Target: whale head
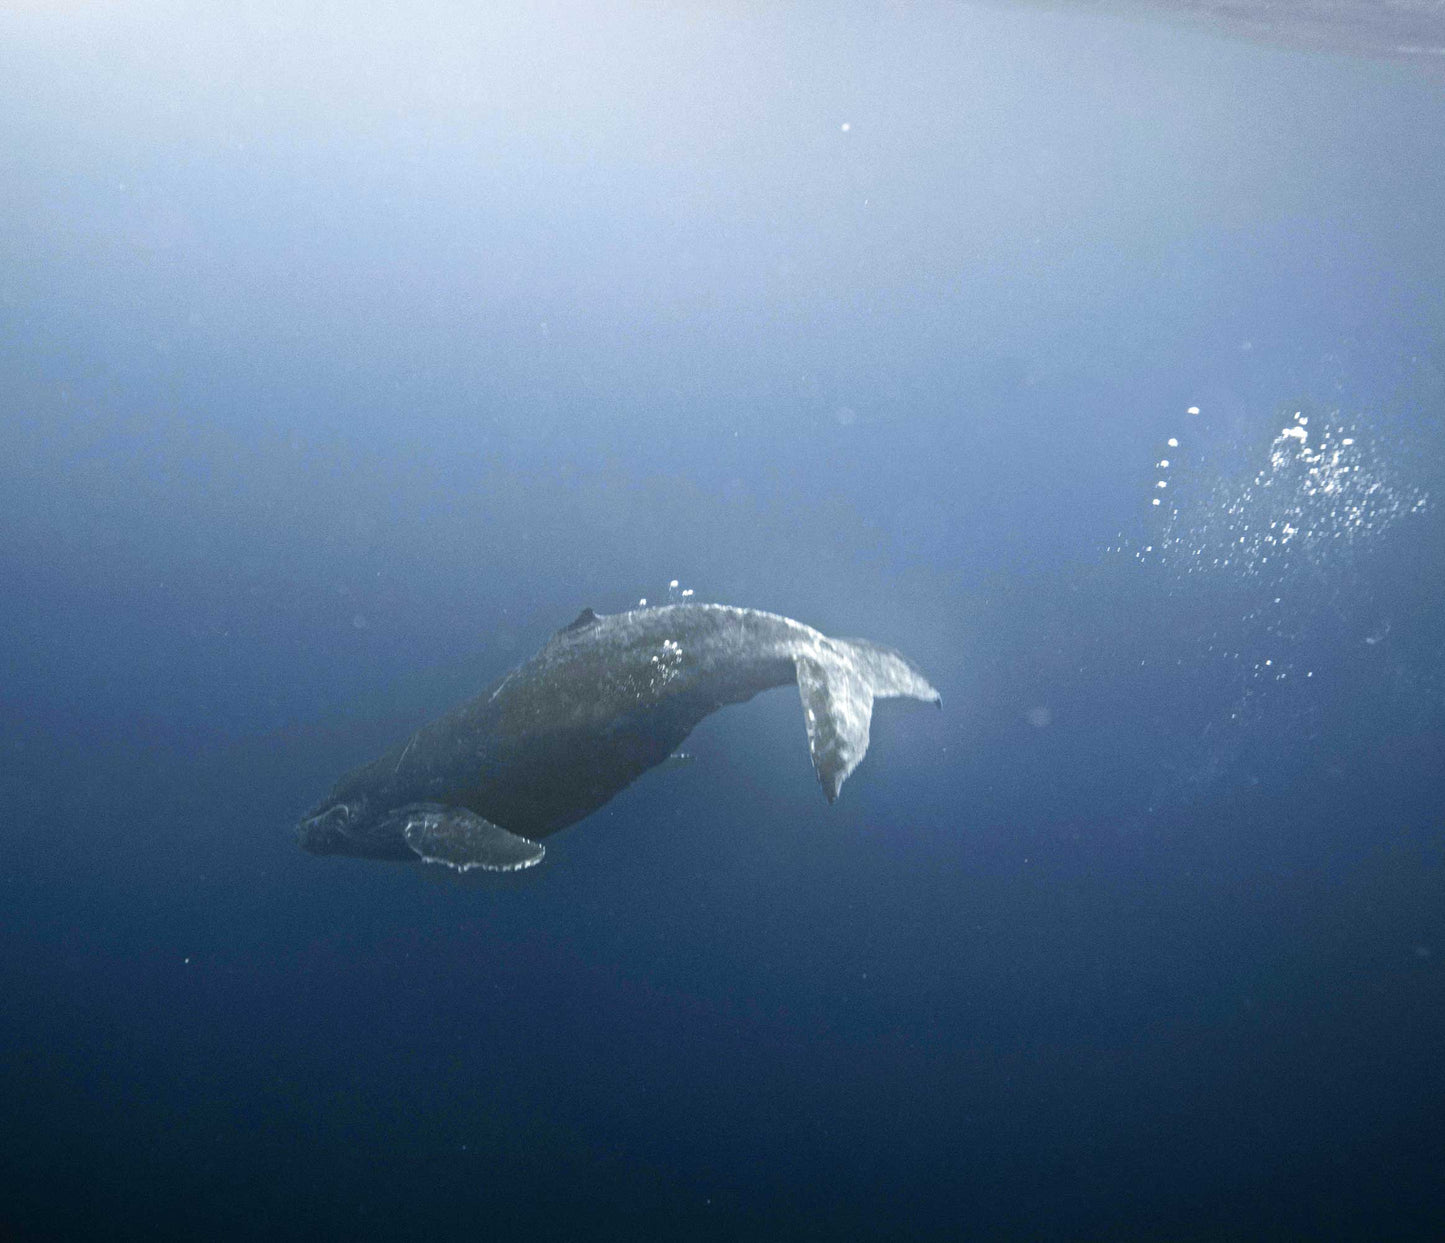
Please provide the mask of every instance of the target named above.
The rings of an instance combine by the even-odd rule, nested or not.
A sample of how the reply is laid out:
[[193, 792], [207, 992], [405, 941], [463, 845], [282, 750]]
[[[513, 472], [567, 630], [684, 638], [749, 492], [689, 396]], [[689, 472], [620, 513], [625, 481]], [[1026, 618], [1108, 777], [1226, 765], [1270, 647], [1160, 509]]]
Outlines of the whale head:
[[332, 798], [322, 802], [297, 824], [298, 843], [307, 852], [318, 855], [342, 855], [367, 858], [408, 860], [415, 857], [404, 841], [396, 815], [373, 814], [364, 798], [342, 799]]
[[309, 853], [321, 855], [353, 853], [352, 836], [348, 831], [354, 821], [360, 821], [359, 806], [346, 802], [328, 802], [301, 820], [297, 827], [298, 843]]

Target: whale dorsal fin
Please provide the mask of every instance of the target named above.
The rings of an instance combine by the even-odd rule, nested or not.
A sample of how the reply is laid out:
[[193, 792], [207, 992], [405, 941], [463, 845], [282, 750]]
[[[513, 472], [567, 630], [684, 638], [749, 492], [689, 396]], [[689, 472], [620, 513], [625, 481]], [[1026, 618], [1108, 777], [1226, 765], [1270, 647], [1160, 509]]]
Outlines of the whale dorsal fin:
[[574, 621], [558, 631], [559, 634], [572, 633], [586, 628], [597, 623], [600, 619], [592, 608], [588, 607], [582, 610]]

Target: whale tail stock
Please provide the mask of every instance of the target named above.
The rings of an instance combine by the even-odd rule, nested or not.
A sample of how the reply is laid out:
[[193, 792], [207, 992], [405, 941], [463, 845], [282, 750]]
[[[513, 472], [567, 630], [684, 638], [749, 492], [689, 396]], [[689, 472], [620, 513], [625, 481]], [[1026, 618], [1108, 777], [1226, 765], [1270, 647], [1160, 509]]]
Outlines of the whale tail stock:
[[874, 700], [881, 698], [909, 698], [941, 706], [941, 697], [919, 670], [897, 651], [862, 639], [830, 639], [826, 645], [794, 656], [798, 686], [803, 706], [810, 751], [817, 776], [830, 805], [836, 799], [843, 784], [865, 756], [870, 742], [870, 726]]

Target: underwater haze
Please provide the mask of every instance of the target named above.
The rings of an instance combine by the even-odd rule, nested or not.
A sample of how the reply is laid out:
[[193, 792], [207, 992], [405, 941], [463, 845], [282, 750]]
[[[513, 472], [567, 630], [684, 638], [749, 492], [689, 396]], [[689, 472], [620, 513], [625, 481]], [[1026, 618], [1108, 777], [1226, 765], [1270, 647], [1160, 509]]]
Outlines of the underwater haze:
[[[1428, 33], [1260, 41], [1130, 4], [583, 5], [576, 3], [213, 6], [150, 0], [124, 5], [18, 3], [0, 11], [0, 972], [0, 1238], [1437, 1240], [1445, 1234], [1445, 83]], [[817, 784], [796, 691], [780, 689], [707, 718], [669, 762], [548, 843], [544, 862], [517, 875], [451, 879], [429, 866], [303, 853], [294, 827], [338, 779], [505, 674], [587, 607], [614, 614], [647, 599], [756, 607], [903, 651], [942, 693], [942, 711], [877, 712], [868, 755], [831, 807]]]

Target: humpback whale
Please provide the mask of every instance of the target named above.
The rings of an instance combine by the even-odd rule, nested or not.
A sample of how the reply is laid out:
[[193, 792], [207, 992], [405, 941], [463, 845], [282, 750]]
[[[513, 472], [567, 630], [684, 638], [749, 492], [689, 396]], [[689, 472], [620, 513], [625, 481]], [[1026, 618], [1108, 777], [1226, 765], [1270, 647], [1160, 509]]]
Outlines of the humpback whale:
[[795, 620], [768, 612], [714, 604], [676, 604], [602, 616], [587, 608], [533, 656], [475, 697], [401, 741], [390, 752], [344, 776], [298, 826], [299, 844], [310, 853], [422, 862], [458, 870], [516, 871], [541, 862], [544, 838], [590, 815], [647, 770], [667, 760], [697, 724], [716, 709], [791, 682], [798, 686], [812, 762], [829, 804], [867, 752], [874, 700], [897, 697], [941, 705], [939, 694], [916, 667], [896, 651], [865, 640], [832, 638]]

